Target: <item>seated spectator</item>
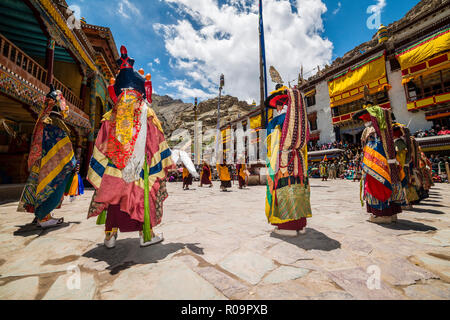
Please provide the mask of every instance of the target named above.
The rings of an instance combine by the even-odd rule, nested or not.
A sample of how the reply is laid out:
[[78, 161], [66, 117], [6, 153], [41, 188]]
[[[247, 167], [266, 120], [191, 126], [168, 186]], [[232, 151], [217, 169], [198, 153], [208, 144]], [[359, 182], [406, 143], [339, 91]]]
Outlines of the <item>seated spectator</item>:
[[447, 135], [449, 135], [450, 134], [450, 130], [447, 129], [447, 127], [443, 126], [441, 131], [438, 132], [438, 136]]

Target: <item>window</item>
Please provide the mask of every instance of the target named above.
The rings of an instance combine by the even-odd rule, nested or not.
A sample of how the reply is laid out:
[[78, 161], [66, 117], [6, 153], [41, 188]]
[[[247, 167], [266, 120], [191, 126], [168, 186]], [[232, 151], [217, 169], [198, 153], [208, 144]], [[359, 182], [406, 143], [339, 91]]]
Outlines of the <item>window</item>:
[[392, 71], [400, 70], [401, 68], [400, 64], [397, 59], [391, 59], [390, 61], [389, 59], [391, 70]]
[[[344, 115], [359, 111], [363, 108], [364, 103], [364, 99], [360, 99], [355, 101], [332, 108], [332, 116], [335, 117]], [[387, 93], [388, 92], [383, 91], [375, 94], [371, 95], [372, 99], [378, 104], [383, 104], [389, 102], [389, 97]]]
[[309, 107], [314, 106], [316, 104], [316, 100], [315, 95], [310, 95], [312, 96], [305, 97], [306, 102], [306, 106]]
[[317, 118], [314, 118], [309, 120], [310, 127], [310, 131], [313, 131], [318, 130], [317, 122]]
[[411, 102], [441, 94], [450, 92], [450, 69], [445, 69], [426, 76], [425, 77], [421, 76], [420, 77], [410, 81], [405, 85], [407, 100]]

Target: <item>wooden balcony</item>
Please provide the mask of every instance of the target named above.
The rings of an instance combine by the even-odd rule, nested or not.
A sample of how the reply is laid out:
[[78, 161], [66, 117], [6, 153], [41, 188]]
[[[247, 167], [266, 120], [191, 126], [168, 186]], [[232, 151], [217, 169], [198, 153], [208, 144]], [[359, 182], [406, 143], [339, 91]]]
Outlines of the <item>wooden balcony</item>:
[[52, 83], [56, 89], [61, 91], [66, 101], [77, 107], [77, 108], [82, 110], [84, 106], [82, 100], [76, 96], [73, 92], [61, 83], [60, 81], [53, 77], [53, 79]]
[[[47, 70], [7, 39], [4, 36], [0, 35], [0, 57], [1, 61], [6, 67], [20, 76], [29, 82], [42, 89], [44, 88], [47, 78]], [[83, 109], [83, 105], [82, 100], [69, 89], [65, 85], [55, 78], [54, 77], [52, 83], [56, 89], [61, 91], [68, 102], [80, 109]]]
[[2, 35], [0, 33], [0, 62], [9, 70], [30, 83], [40, 90], [44, 91], [48, 88], [45, 84], [47, 77], [47, 71], [35, 61]]
[[[363, 109], [360, 109], [353, 112], [337, 116], [333, 117], [332, 120], [332, 124], [336, 126], [336, 125], [339, 126], [347, 122], [352, 121], [352, 117], [354, 114]], [[390, 102], [388, 102], [386, 103], [380, 104], [380, 107], [384, 109], [391, 109], [391, 106]]]
[[[0, 34], [0, 63], [8, 74], [9, 74], [18, 81], [24, 81], [29, 88], [26, 90], [35, 90], [35, 92], [27, 91], [27, 94], [35, 96], [39, 94], [44, 95], [49, 92], [49, 88], [46, 84], [47, 76], [47, 70], [43, 67], [10, 41]], [[52, 83], [56, 89], [62, 92], [71, 110], [69, 114], [69, 123], [85, 128], [90, 128], [89, 117], [82, 111], [84, 108], [82, 100], [76, 94], [54, 77]], [[27, 100], [17, 96], [18, 100]], [[15, 94], [20, 95], [20, 92], [16, 90]], [[31, 109], [40, 112], [33, 108]]]

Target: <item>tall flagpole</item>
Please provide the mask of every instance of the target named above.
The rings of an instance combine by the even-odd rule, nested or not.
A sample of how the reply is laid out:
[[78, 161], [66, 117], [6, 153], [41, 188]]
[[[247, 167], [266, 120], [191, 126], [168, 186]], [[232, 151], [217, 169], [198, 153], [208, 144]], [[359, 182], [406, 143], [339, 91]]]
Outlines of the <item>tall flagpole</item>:
[[263, 17], [263, 13], [262, 0], [259, 0], [259, 42], [260, 64], [260, 100], [261, 116], [264, 121], [262, 121], [264, 127], [262, 128], [267, 128], [267, 110], [265, 109], [264, 102], [266, 100], [268, 91], [267, 88], [266, 65], [265, 51], [264, 30]]

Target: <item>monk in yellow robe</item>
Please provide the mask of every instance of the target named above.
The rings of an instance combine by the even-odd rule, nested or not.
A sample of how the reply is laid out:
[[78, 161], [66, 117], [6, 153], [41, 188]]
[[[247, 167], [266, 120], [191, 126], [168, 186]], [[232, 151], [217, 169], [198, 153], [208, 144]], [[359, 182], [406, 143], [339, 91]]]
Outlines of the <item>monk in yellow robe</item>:
[[220, 187], [223, 192], [227, 192], [227, 188], [231, 188], [231, 178], [230, 171], [226, 163], [226, 161], [225, 160], [223, 164], [217, 164], [217, 170], [219, 178], [221, 182], [221, 183]]
[[183, 165], [183, 171], [182, 175], [183, 183], [183, 190], [189, 190], [189, 186], [192, 185], [193, 178], [192, 175], [187, 168]]
[[247, 168], [245, 163], [241, 164], [237, 163], [239, 164], [236, 164], [236, 168], [238, 176], [239, 185], [239, 189], [242, 189], [247, 186], [247, 180], [246, 182], [247, 176]]

